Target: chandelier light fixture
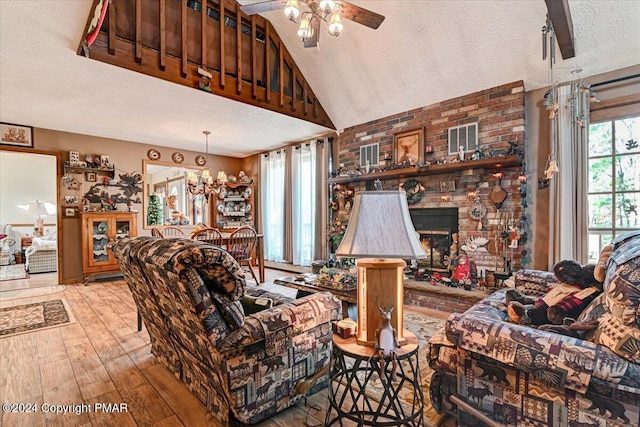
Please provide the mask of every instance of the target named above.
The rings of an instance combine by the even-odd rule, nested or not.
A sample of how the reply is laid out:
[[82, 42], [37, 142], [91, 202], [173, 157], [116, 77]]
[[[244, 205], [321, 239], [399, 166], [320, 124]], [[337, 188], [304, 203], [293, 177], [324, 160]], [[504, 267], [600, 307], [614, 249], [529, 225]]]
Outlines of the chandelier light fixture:
[[240, 6], [241, 10], [249, 16], [281, 8], [284, 4], [284, 13], [287, 18], [298, 25], [297, 35], [302, 39], [305, 48], [319, 47], [321, 21], [324, 21], [331, 36], [338, 37], [344, 29], [343, 20], [349, 20], [374, 30], [378, 28], [384, 20], [384, 16], [356, 5], [346, 0], [261, 0]]
[[301, 13], [298, 0], [287, 0], [284, 11], [286, 17], [291, 21], [299, 24], [297, 35], [304, 41], [313, 37], [315, 32], [319, 30], [320, 21], [324, 21], [328, 26], [328, 31], [330, 35], [337, 37], [343, 32], [343, 26], [341, 14], [341, 7], [335, 0], [307, 1], [302, 1], [310, 9]]
[[[187, 188], [190, 193], [195, 196], [198, 195], [204, 195], [206, 201], [208, 201], [212, 193], [218, 193], [220, 186], [218, 182], [214, 182], [209, 169], [205, 168], [200, 175], [193, 171], [187, 172]], [[202, 133], [205, 134], [206, 142], [205, 160], [203, 166], [205, 166], [208, 159], [208, 137], [211, 132], [205, 129]]]

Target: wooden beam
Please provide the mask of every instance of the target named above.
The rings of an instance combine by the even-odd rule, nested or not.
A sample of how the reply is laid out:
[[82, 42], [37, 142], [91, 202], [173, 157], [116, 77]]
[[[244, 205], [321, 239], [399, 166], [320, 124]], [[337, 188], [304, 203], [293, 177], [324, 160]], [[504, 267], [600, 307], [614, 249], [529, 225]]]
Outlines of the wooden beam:
[[280, 99], [279, 103], [280, 107], [284, 107], [284, 61], [283, 48], [283, 44], [281, 41], [278, 43], [279, 63], [279, 99]]
[[575, 57], [574, 35], [572, 20], [568, 2], [568, 0], [545, 0], [549, 17], [554, 27], [556, 37], [561, 53], [563, 59], [567, 59]]
[[166, 0], [159, 0], [159, 25], [160, 47], [160, 52], [159, 65], [161, 70], [165, 70], [166, 66], [166, 59], [165, 61], [166, 53]]
[[220, 81], [219, 85], [221, 89], [224, 89], [226, 85], [226, 81], [225, 52], [225, 13], [225, 0], [219, 0], [219, 15], [220, 37]]
[[297, 75], [295, 66], [293, 67], [292, 68], [292, 82], [293, 80], [292, 87], [292, 100], [291, 104], [293, 113], [294, 112], [296, 112], [296, 101], [297, 90], [296, 92], [297, 86]]
[[207, 68], [207, 47], [208, 49], [206, 28], [207, 20], [207, 0], [201, 0], [201, 55], [202, 59], [201, 64], [202, 68], [206, 70]]
[[307, 85], [306, 80], [303, 79], [303, 114], [306, 116], [308, 114], [307, 105], [308, 89]]
[[266, 101], [268, 105], [271, 100], [271, 64], [269, 52], [269, 47], [271, 42], [270, 39], [270, 31], [271, 25], [269, 21], [266, 21], [265, 48], [265, 57], [266, 79]]
[[181, 5], [181, 71], [182, 78], [187, 76], [188, 62], [187, 32], [187, 2], [182, 0]]
[[236, 1], [236, 49], [237, 79], [237, 93], [240, 94], [242, 90], [242, 50], [241, 13], [240, 6]]
[[117, 2], [111, 2], [108, 7], [109, 20], [108, 41], [108, 51], [110, 55], [115, 55], [116, 51], [115, 45], [116, 35], [116, 6]]
[[142, 0], [136, 0], [135, 3], [135, 58], [136, 62], [141, 63], [142, 61]]
[[256, 23], [256, 18], [254, 14], [251, 18], [251, 39], [252, 61], [252, 98], [256, 100], [257, 94], [257, 58]]

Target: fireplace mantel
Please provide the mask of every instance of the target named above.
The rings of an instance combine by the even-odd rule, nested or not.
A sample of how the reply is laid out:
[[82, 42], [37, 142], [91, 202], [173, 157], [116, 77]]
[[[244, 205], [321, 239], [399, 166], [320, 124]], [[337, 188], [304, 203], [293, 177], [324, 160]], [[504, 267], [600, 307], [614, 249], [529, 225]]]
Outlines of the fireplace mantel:
[[392, 179], [445, 174], [463, 170], [484, 169], [498, 170], [506, 168], [517, 167], [522, 165], [522, 160], [520, 156], [493, 157], [476, 160], [472, 160], [461, 162], [455, 162], [444, 164], [436, 164], [428, 166], [404, 168], [351, 176], [341, 176], [327, 179], [327, 183], [338, 184], [372, 181], [377, 179], [384, 180]]

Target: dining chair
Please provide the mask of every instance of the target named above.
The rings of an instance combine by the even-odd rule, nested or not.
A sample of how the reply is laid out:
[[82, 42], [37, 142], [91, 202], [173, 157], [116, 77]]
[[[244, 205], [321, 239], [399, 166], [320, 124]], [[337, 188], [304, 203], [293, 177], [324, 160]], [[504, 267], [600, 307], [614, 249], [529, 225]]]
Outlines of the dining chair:
[[162, 229], [156, 228], [155, 227], [151, 229], [151, 234], [153, 237], [157, 237], [162, 238], [163, 236], [161, 230]]
[[184, 237], [185, 233], [180, 229], [176, 227], [170, 226], [168, 227], [164, 227], [161, 232], [162, 237], [166, 238], [171, 237]]
[[193, 233], [191, 237], [196, 240], [206, 242], [214, 245], [219, 247], [223, 247], [223, 237], [219, 230], [211, 227], [207, 227], [197, 231]]
[[257, 241], [257, 234], [256, 230], [249, 226], [243, 226], [234, 231], [230, 236], [227, 243], [227, 250], [242, 267], [247, 266], [252, 276], [258, 285], [260, 283], [257, 278], [251, 264], [252, 259], [252, 255], [256, 247]]

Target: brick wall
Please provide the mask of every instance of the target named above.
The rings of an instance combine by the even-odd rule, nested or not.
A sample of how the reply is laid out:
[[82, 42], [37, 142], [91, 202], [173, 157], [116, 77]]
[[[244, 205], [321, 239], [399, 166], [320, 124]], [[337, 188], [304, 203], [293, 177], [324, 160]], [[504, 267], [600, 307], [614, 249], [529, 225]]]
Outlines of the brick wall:
[[[433, 146], [433, 155], [425, 157], [431, 162], [440, 159], [454, 160], [455, 156], [448, 155], [448, 128], [474, 122], [478, 122], [478, 141], [482, 149], [491, 149], [497, 154], [505, 154], [509, 148], [509, 141], [518, 141], [522, 149], [525, 129], [524, 102], [524, 87], [522, 81], [518, 81], [369, 122], [343, 130], [339, 140], [338, 161], [333, 163], [352, 170], [359, 164], [359, 146], [379, 142], [381, 159], [386, 151], [392, 152], [394, 134], [424, 126], [425, 144]], [[500, 182], [491, 176], [496, 170], [484, 169], [470, 169], [448, 174], [424, 176], [414, 178], [427, 188], [421, 201], [408, 207], [413, 208], [459, 207], [460, 246], [468, 237], [483, 236], [489, 239], [488, 250], [500, 260], [507, 254], [512, 260], [514, 269], [521, 267], [522, 244], [518, 249], [504, 248], [511, 242], [504, 240], [505, 222], [499, 223], [499, 217], [517, 219], [523, 214], [518, 178], [522, 172], [522, 167], [502, 169], [503, 177], [499, 185], [509, 194], [499, 212], [489, 198], [492, 188]], [[469, 210], [475, 203], [467, 197], [469, 192], [477, 190], [481, 202], [489, 211], [483, 222], [483, 230], [477, 231], [478, 222], [469, 217]], [[455, 180], [455, 191], [444, 193], [440, 192], [440, 180]], [[392, 179], [383, 181], [384, 190], [397, 189], [406, 179]], [[357, 192], [365, 189], [365, 183], [354, 183]], [[348, 212], [338, 211], [337, 217], [348, 219]], [[450, 198], [446, 201], [442, 200], [443, 195]]]

